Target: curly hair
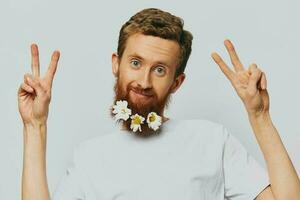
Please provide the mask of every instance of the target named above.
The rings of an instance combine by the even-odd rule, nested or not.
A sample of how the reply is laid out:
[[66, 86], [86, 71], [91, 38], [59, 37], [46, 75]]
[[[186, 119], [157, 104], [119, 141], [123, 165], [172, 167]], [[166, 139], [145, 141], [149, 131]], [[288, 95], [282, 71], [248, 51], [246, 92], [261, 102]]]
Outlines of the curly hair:
[[183, 29], [184, 21], [180, 18], [169, 13], [156, 8], [149, 8], [140, 11], [131, 17], [121, 28], [119, 34], [118, 46], [117, 51], [120, 59], [121, 59], [125, 49], [127, 39], [132, 35], [138, 33], [154, 36], [174, 41], [178, 43], [180, 47], [180, 54], [176, 70], [175, 77], [176, 77], [184, 72], [187, 62], [191, 53], [191, 48], [193, 36], [189, 31]]

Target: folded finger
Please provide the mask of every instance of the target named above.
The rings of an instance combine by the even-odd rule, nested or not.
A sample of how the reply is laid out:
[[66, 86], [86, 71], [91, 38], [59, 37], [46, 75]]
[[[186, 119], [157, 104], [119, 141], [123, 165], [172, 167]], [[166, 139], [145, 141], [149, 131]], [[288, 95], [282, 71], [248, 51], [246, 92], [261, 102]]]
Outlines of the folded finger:
[[249, 91], [253, 94], [255, 93], [260, 86], [259, 86], [262, 73], [259, 69], [254, 69], [254, 71], [253, 69], [249, 79]]
[[40, 97], [44, 96], [46, 92], [45, 91], [42, 87], [39, 81], [33, 78], [34, 77], [29, 77], [28, 75], [27, 79], [28, 85], [34, 89], [38, 97], [39, 95]]
[[262, 80], [261, 78], [262, 82], [262, 89], [264, 89], [264, 91], [267, 87], [267, 81], [266, 76], [264, 72], [262, 72]]
[[21, 86], [22, 89], [29, 93], [34, 93], [34, 89], [25, 83], [22, 83]]
[[250, 65], [248, 69], [249, 74], [255, 73], [253, 72], [257, 69], [257, 65], [254, 63]]

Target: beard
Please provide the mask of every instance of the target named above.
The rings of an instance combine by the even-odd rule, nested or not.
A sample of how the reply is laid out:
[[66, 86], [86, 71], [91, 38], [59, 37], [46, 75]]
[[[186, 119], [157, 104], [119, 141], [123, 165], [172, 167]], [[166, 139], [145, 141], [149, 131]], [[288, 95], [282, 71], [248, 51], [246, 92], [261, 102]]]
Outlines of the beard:
[[[126, 120], [121, 120], [122, 125], [127, 131], [135, 133], [136, 136], [143, 136], [147, 137], [152, 135], [156, 135], [162, 131], [162, 126], [155, 131], [148, 127], [147, 121], [147, 117], [150, 112], [154, 112], [158, 114], [158, 115], [162, 117], [162, 125], [164, 119], [163, 115], [164, 109], [168, 107], [171, 97], [171, 87], [165, 96], [160, 100], [158, 98], [154, 90], [150, 88], [144, 89], [138, 87], [134, 87], [129, 84], [126, 87], [126, 91], [124, 91], [121, 82], [117, 77], [114, 87], [115, 96], [113, 105], [115, 105], [117, 101], [121, 100], [125, 100], [128, 102], [128, 106], [131, 111], [131, 115], [137, 114], [141, 116], [145, 119], [141, 127], [141, 132], [138, 130], [135, 132], [132, 131], [130, 127], [131, 125], [131, 119], [129, 118], [125, 121]], [[143, 94], [149, 97], [148, 99], [143, 98], [139, 98], [135, 97], [135, 101], [133, 101], [130, 95], [133, 91], [133, 90], [140, 94]], [[113, 109], [112, 106], [110, 112], [112, 117], [114, 117]]]

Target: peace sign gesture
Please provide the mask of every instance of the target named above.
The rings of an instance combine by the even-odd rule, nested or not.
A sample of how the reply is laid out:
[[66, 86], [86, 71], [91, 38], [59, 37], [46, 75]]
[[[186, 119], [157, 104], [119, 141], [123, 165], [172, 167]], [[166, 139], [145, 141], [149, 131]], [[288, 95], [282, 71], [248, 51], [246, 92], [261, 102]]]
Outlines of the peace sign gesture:
[[60, 51], [54, 51], [52, 55], [50, 64], [46, 73], [42, 79], [40, 76], [40, 72], [39, 55], [38, 46], [35, 44], [31, 44], [31, 58], [32, 56], [31, 64], [32, 74], [24, 74], [24, 82], [20, 86], [18, 90], [18, 103], [19, 111], [23, 121], [24, 125], [31, 124], [31, 125], [36, 124], [45, 124], [47, 120], [48, 114], [48, 110], [51, 98], [51, 93], [52, 85], [55, 73], [57, 68], [57, 64], [60, 56]]
[[238, 56], [233, 45], [230, 40], [225, 40], [224, 44], [229, 54], [234, 70], [230, 69], [220, 56], [216, 53], [212, 53], [212, 58], [220, 68], [225, 75], [229, 80], [246, 107], [248, 114], [253, 114], [256, 116], [269, 111], [269, 96], [267, 90], [267, 82], [266, 78], [265, 73], [258, 68], [256, 64], [250, 65], [247, 70], [244, 67], [240, 61]]

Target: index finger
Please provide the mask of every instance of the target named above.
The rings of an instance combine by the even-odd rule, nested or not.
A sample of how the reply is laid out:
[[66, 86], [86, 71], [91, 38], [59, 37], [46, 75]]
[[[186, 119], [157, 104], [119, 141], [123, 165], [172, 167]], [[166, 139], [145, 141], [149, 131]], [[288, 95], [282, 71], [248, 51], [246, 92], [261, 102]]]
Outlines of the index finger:
[[226, 64], [223, 60], [218, 54], [214, 52], [214, 53], [211, 54], [212, 57], [215, 62], [220, 68], [222, 71], [231, 82], [233, 79], [234, 74], [235, 74]]
[[39, 57], [38, 46], [36, 44], [32, 44], [31, 47], [31, 66], [32, 72], [34, 77], [38, 77], [40, 76], [40, 72]]

